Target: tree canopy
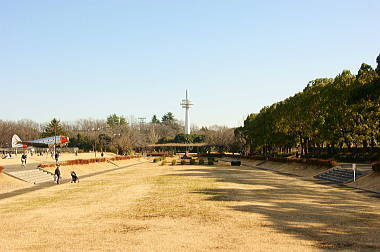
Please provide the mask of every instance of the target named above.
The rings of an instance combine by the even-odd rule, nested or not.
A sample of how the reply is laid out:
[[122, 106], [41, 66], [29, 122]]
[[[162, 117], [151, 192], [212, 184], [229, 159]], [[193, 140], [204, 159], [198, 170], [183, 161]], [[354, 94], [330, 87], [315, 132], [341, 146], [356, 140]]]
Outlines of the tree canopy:
[[174, 116], [172, 112], [168, 112], [162, 116], [162, 122], [168, 124], [170, 124], [174, 122], [175, 120]]
[[125, 117], [116, 115], [117, 114], [112, 114], [107, 117], [107, 124], [110, 126], [126, 125], [127, 123], [127, 121]]
[[[244, 126], [234, 133], [245, 140], [246, 145], [252, 153], [257, 152], [265, 153], [288, 150], [293, 147], [299, 146], [302, 154], [308, 154], [310, 149], [348, 148], [355, 147], [374, 147], [380, 145], [380, 76], [370, 65], [363, 63], [356, 76], [346, 69], [334, 78], [321, 78], [310, 81], [303, 91], [270, 106], [262, 108], [259, 113], [249, 115], [244, 122]], [[380, 55], [377, 59], [379, 64]]]
[[43, 136], [41, 137], [47, 137], [59, 135], [65, 135], [67, 134], [64, 129], [62, 123], [61, 125], [60, 121], [55, 118], [53, 118], [48, 125], [45, 126], [43, 131], [41, 135]]
[[151, 123], [155, 123], [156, 124], [160, 123], [160, 122], [156, 115], [153, 115], [151, 122]]

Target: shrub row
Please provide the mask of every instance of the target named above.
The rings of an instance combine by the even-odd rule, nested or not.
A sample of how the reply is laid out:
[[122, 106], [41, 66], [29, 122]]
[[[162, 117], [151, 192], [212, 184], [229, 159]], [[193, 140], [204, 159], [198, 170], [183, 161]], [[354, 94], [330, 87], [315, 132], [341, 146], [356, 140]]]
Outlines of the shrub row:
[[[319, 159], [315, 158], [304, 158], [276, 157], [267, 157], [267, 160], [276, 162], [291, 163], [300, 163], [308, 165], [312, 165], [316, 166], [327, 167], [331, 168], [337, 165], [337, 162], [336, 162], [332, 160]], [[250, 159], [261, 160], [265, 160], [265, 156], [252, 156], [248, 158]]]
[[[139, 157], [137, 156], [115, 156], [117, 157], [107, 158], [101, 158], [83, 159], [69, 160], [61, 162], [60, 163], [61, 166], [78, 165], [83, 165], [87, 164], [100, 162], [115, 161], [127, 160]], [[49, 163], [51, 164], [39, 164], [38, 167], [42, 168], [51, 167], [55, 167], [55, 164], [53, 163]]]
[[196, 156], [201, 157], [216, 158], [228, 157], [232, 157], [233, 156], [232, 154], [228, 154], [214, 153], [209, 153], [211, 154], [205, 153], [201, 153]]
[[[294, 158], [282, 156], [278, 157], [267, 157], [260, 155], [251, 155], [249, 156], [243, 157], [247, 159], [260, 160], [267, 160], [276, 162], [280, 162], [291, 163], [289, 162], [301, 163], [309, 165], [319, 166], [324, 167], [328, 167], [330, 168], [336, 166], [337, 164], [335, 161], [331, 160], [322, 159], [314, 158]], [[210, 159], [211, 158], [218, 157], [222, 157], [239, 158], [239, 156], [228, 154], [223, 154], [225, 155], [219, 154], [213, 154], [211, 155], [204, 155], [206, 156]]]
[[[247, 159], [260, 160], [264, 160], [266, 159], [270, 161], [288, 163], [299, 163], [324, 167], [328, 167], [330, 168], [335, 166], [338, 164], [334, 160], [330, 160], [317, 158], [293, 158], [284, 156], [276, 157], [268, 157], [257, 155], [251, 155], [249, 156], [243, 157]], [[217, 157], [226, 157], [238, 159], [238, 158], [242, 156], [237, 155], [225, 154], [212, 154], [208, 155], [203, 155], [209, 158], [209, 160], [214, 158]]]
[[[195, 165], [196, 163], [196, 159], [190, 159], [189, 163], [187, 163], [185, 159], [181, 159], [180, 164], [183, 165], [189, 164], [191, 165]], [[207, 164], [210, 165], [214, 165], [214, 160], [210, 158], [209, 157]], [[199, 165], [203, 165], [205, 164], [205, 160], [203, 159], [198, 159], [198, 163]], [[174, 160], [172, 161], [172, 165], [176, 165], [178, 161]]]
[[373, 171], [378, 172], [380, 172], [380, 161], [373, 163], [372, 166]]
[[157, 157], [153, 159], [154, 164], [155, 163], [159, 163], [157, 162], [161, 161], [165, 160], [166, 157], [164, 156], [160, 156], [162, 157]]
[[152, 156], [163, 157], [173, 157], [173, 155], [169, 153], [165, 152], [150, 152], [146, 153], [147, 156], [151, 156], [154, 157]]

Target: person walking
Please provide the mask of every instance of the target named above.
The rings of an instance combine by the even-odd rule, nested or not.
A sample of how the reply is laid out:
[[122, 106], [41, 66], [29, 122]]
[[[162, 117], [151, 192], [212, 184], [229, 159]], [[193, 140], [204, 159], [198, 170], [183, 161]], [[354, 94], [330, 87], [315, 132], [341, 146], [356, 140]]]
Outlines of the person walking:
[[58, 184], [60, 183], [61, 173], [60, 166], [58, 163], [57, 166], [55, 170], [55, 176], [57, 185]]
[[56, 164], [58, 164], [59, 158], [59, 153], [57, 152], [56, 151], [55, 156]]

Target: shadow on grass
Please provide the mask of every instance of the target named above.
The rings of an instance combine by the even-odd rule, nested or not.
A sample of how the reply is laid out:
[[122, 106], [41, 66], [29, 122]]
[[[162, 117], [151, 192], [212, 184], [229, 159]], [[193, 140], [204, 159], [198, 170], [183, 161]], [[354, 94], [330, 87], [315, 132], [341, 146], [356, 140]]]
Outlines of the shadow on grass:
[[[32, 187], [24, 188], [1, 194], [0, 195], [0, 200], [3, 199], [12, 197], [26, 193], [40, 190], [48, 187], [55, 186], [56, 186], [56, 182], [50, 181], [52, 182], [47, 182], [39, 184], [37, 184]], [[144, 161], [146, 162], [141, 162], [134, 164], [123, 166], [116, 168], [101, 171], [88, 174], [81, 176], [80, 177], [81, 180], [87, 178], [95, 176], [120, 170], [134, 166], [150, 161]], [[68, 179], [61, 179], [61, 184], [70, 182], [72, 180]]]
[[292, 175], [276, 173], [271, 170], [266, 170], [243, 166], [235, 168], [228, 166], [217, 166], [212, 168], [186, 169], [180, 174], [171, 174], [171, 176], [191, 176], [213, 178], [220, 182], [232, 183], [227, 188], [207, 189], [192, 192], [194, 193], [208, 195], [207, 200], [225, 202], [227, 208], [236, 211], [258, 214], [262, 216], [270, 223], [269, 227], [273, 228], [280, 232], [298, 237], [301, 239], [315, 241], [318, 248], [331, 249], [380, 250], [380, 242], [378, 238], [380, 234], [380, 199], [359, 195], [350, 190], [341, 189], [317, 184], [310, 179], [302, 179]]

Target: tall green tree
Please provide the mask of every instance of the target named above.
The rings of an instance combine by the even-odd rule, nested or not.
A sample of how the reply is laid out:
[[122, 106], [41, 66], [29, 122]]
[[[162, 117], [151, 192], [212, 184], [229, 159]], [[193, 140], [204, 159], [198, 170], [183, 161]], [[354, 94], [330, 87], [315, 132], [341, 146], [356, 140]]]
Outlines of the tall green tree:
[[169, 124], [174, 122], [175, 120], [174, 116], [172, 112], [167, 112], [167, 113], [163, 115], [162, 120], [163, 123]]
[[126, 125], [127, 123], [127, 121], [125, 117], [116, 115], [117, 114], [112, 114], [107, 117], [107, 124], [112, 127], [113, 126], [119, 126]]
[[41, 135], [43, 136], [41, 137], [47, 137], [59, 135], [66, 135], [66, 133], [60, 121], [55, 118], [53, 118], [48, 125], [45, 126], [43, 131]]
[[155, 123], [156, 124], [160, 123], [160, 122], [156, 115], [153, 115], [151, 122], [151, 123]]
[[[250, 114], [245, 121], [244, 126], [238, 133], [245, 135], [245, 142], [252, 152], [260, 152], [264, 153], [287, 150], [291, 147], [301, 146], [302, 154], [308, 154], [309, 150], [314, 148], [332, 150], [337, 147], [341, 148], [364, 147], [371, 146], [373, 150], [380, 142], [380, 75], [368, 65], [363, 63], [356, 76], [346, 69], [334, 78], [322, 78], [311, 81], [303, 91], [280, 102], [264, 108], [257, 114]], [[380, 64], [380, 55], [376, 60]]]

